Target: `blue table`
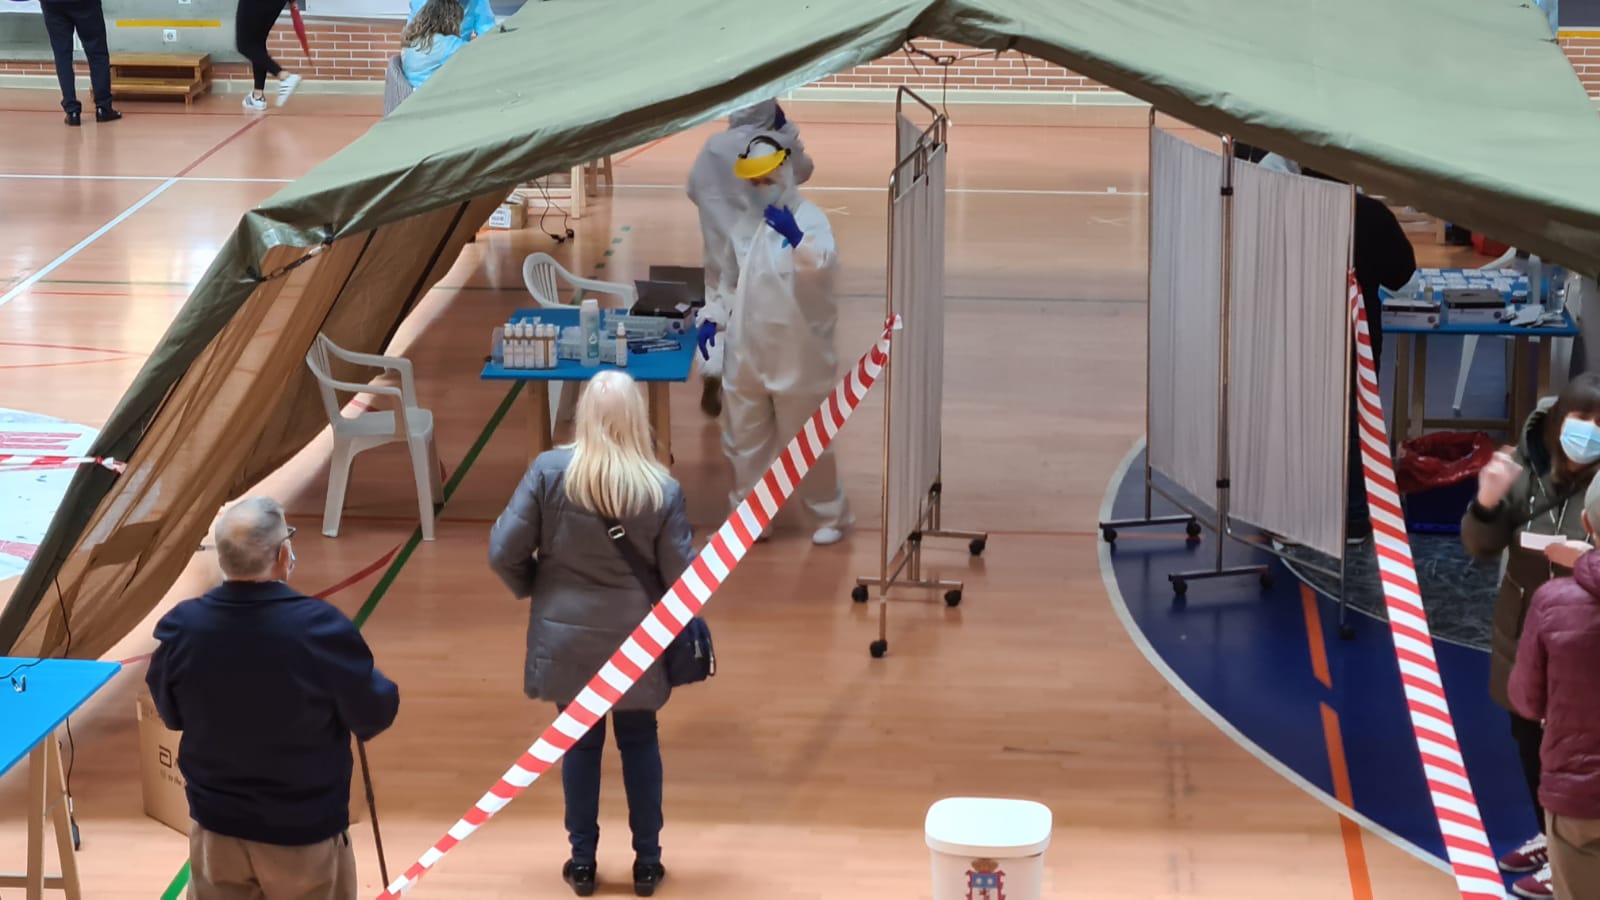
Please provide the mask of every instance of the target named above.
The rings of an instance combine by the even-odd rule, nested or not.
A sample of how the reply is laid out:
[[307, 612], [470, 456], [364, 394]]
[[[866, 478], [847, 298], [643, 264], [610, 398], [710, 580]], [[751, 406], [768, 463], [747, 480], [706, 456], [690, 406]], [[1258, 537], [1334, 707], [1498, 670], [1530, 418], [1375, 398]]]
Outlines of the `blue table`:
[[[0, 685], [0, 775], [9, 770], [25, 757], [29, 758], [29, 780], [27, 794], [27, 869], [25, 875], [0, 875], [0, 887], [24, 887], [27, 900], [40, 900], [45, 889], [58, 889], [74, 900], [80, 893], [61, 756], [54, 734], [61, 724], [120, 670], [120, 663], [61, 659], [36, 660], [0, 657], [0, 676], [33, 662]], [[47, 817], [53, 820], [62, 874], [54, 877], [43, 874], [44, 822]], [[25, 678], [25, 690], [16, 690]]]
[[[1501, 430], [1515, 437], [1541, 397], [1549, 391], [1553, 339], [1576, 337], [1580, 331], [1568, 312], [1562, 310], [1562, 323], [1535, 327], [1522, 327], [1490, 322], [1451, 323], [1446, 312], [1437, 326], [1389, 324], [1383, 326], [1384, 335], [1396, 337], [1396, 355], [1393, 432], [1397, 441], [1421, 435], [1429, 428]], [[1470, 338], [1497, 337], [1513, 340], [1513, 350], [1509, 386], [1508, 418], [1504, 419], [1426, 418], [1427, 342], [1433, 336]], [[1534, 383], [1528, 384], [1531, 371]]]
[[[530, 459], [553, 447], [553, 420], [550, 401], [553, 392], [559, 397], [565, 384], [585, 382], [601, 371], [623, 370], [646, 387], [652, 427], [654, 431], [658, 459], [664, 464], [671, 464], [671, 429], [669, 384], [688, 381], [696, 352], [695, 340], [691, 334], [668, 334], [679, 342], [676, 350], [630, 355], [628, 367], [620, 369], [611, 363], [602, 363], [597, 367], [584, 367], [577, 360], [561, 359], [554, 369], [507, 369], [491, 360], [483, 368], [479, 379], [487, 381], [545, 382], [550, 390], [528, 390], [532, 406], [530, 421]], [[542, 308], [520, 309], [513, 314], [512, 321], [537, 319], [563, 327], [576, 327], [579, 323], [579, 309], [575, 307]]]

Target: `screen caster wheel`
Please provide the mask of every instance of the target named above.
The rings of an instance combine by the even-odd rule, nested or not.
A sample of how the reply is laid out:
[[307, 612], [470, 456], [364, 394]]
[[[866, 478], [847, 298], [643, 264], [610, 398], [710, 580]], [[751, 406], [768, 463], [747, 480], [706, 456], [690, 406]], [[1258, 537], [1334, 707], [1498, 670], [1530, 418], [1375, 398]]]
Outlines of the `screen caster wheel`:
[[1179, 597], [1185, 596], [1188, 589], [1188, 584], [1186, 580], [1182, 579], [1172, 579], [1171, 584], [1174, 594]]
[[1199, 540], [1203, 530], [1201, 525], [1196, 521], [1191, 520], [1186, 526], [1186, 535], [1191, 540]]
[[1101, 529], [1103, 540], [1107, 543], [1114, 544], [1118, 536], [1117, 531], [1113, 528], [1105, 527]]
[[976, 557], [981, 556], [986, 548], [986, 539], [973, 539], [969, 544], [969, 551], [972, 557]]
[[880, 639], [872, 642], [869, 647], [870, 655], [874, 658], [881, 658], [886, 654], [888, 647], [887, 641]]
[[958, 589], [953, 589], [945, 592], [944, 597], [944, 601], [947, 607], [955, 608], [959, 606], [962, 600], [962, 591]]
[[1275, 580], [1270, 572], [1260, 574], [1259, 579], [1258, 578], [1260, 586], [1264, 589], [1270, 589], [1275, 585]]
[[851, 598], [854, 603], [865, 603], [869, 598], [869, 592], [867, 586], [863, 585], [856, 585], [851, 592]]
[[1339, 627], [1339, 635], [1342, 640], [1353, 640], [1355, 637], [1355, 629], [1350, 624], [1341, 624]]

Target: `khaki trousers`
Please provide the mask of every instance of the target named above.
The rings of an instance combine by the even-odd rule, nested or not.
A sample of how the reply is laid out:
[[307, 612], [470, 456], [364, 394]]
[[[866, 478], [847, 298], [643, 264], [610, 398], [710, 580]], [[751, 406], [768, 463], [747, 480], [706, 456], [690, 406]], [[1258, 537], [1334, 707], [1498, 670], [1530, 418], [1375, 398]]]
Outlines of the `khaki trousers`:
[[1550, 862], [1552, 869], [1555, 896], [1561, 900], [1585, 900], [1600, 897], [1600, 819], [1574, 819], [1547, 813]]
[[214, 834], [194, 825], [191, 830], [191, 876], [187, 897], [191, 900], [357, 900], [358, 888], [354, 851], [347, 832], [313, 845], [289, 847], [255, 842]]

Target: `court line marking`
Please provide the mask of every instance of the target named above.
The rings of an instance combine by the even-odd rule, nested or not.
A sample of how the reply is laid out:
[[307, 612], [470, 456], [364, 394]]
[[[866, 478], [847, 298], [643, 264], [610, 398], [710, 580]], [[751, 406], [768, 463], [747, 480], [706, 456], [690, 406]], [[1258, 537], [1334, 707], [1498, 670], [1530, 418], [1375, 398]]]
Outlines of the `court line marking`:
[[[1320, 711], [1331, 774], [1337, 797], [1342, 804], [1353, 805], [1353, 797], [1338, 714], [1327, 702], [1321, 702]], [[1360, 828], [1347, 817], [1341, 814], [1339, 820], [1341, 835], [1343, 840], [1353, 900], [1372, 900], [1373, 896], [1370, 871], [1367, 862]]]
[[58, 268], [176, 184], [185, 176], [243, 134], [263, 122], [265, 118], [258, 117], [251, 120], [218, 142], [175, 175], [165, 179], [157, 186], [115, 217], [42, 268], [21, 280], [0, 296], [0, 309], [24, 294], [46, 275]]
[[[1110, 545], [1101, 540], [1097, 545], [1100, 571], [1109, 602], [1132, 642], [1146, 660], [1188, 704], [1222, 733], [1266, 767], [1314, 799], [1411, 856], [1446, 874], [1452, 872], [1450, 865], [1330, 795], [1256, 744], [1206, 702], [1165, 662], [1135, 621], [1118, 584], [1110, 555]], [[1101, 502], [1100, 517], [1103, 522], [1112, 518], [1117, 490], [1146, 444], [1142, 436], [1135, 441], [1113, 474]]]
[[[1096, 197], [1145, 197], [1149, 194], [1145, 191], [1099, 190], [999, 189], [948, 188], [945, 193], [952, 194], [1041, 196]], [[807, 184], [801, 187], [802, 194], [809, 192], [855, 192], [883, 194], [887, 191], [887, 186], [820, 186]], [[620, 183], [612, 186], [613, 190], [683, 190], [683, 186], [678, 184], [632, 184]]]
[[213, 177], [142, 175], [97, 175], [61, 174], [0, 173], [0, 179], [11, 180], [72, 181], [94, 181], [157, 182], [166, 180], [170, 177], [186, 183], [247, 183], [280, 184], [292, 183], [294, 179], [236, 177]]

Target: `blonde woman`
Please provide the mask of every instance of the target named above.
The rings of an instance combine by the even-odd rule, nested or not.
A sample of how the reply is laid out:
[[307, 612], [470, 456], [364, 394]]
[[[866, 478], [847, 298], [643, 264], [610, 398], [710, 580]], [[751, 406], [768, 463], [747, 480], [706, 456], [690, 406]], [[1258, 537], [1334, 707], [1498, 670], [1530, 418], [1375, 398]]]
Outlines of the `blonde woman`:
[[[524, 692], [564, 710], [692, 560], [691, 534], [679, 485], [654, 458], [646, 405], [632, 378], [619, 371], [605, 371], [594, 376], [575, 410], [575, 443], [539, 455], [528, 468], [510, 502], [493, 527], [490, 542], [490, 566], [517, 597], [531, 597]], [[621, 755], [635, 859], [633, 870], [635, 894], [650, 897], [666, 872], [661, 864], [662, 772], [656, 717], [671, 691], [662, 665], [652, 667], [616, 705], [610, 717]], [[607, 722], [603, 720], [567, 752], [561, 769], [572, 855], [563, 868], [563, 878], [579, 897], [595, 892], [600, 774]], [[652, 565], [662, 587], [646, 589], [612, 541], [607, 519], [618, 523], [640, 557]]]
[[401, 35], [401, 68], [413, 89], [419, 87], [430, 77], [457, 51], [469, 43], [460, 34], [465, 10], [459, 0], [428, 0], [405, 26]]

